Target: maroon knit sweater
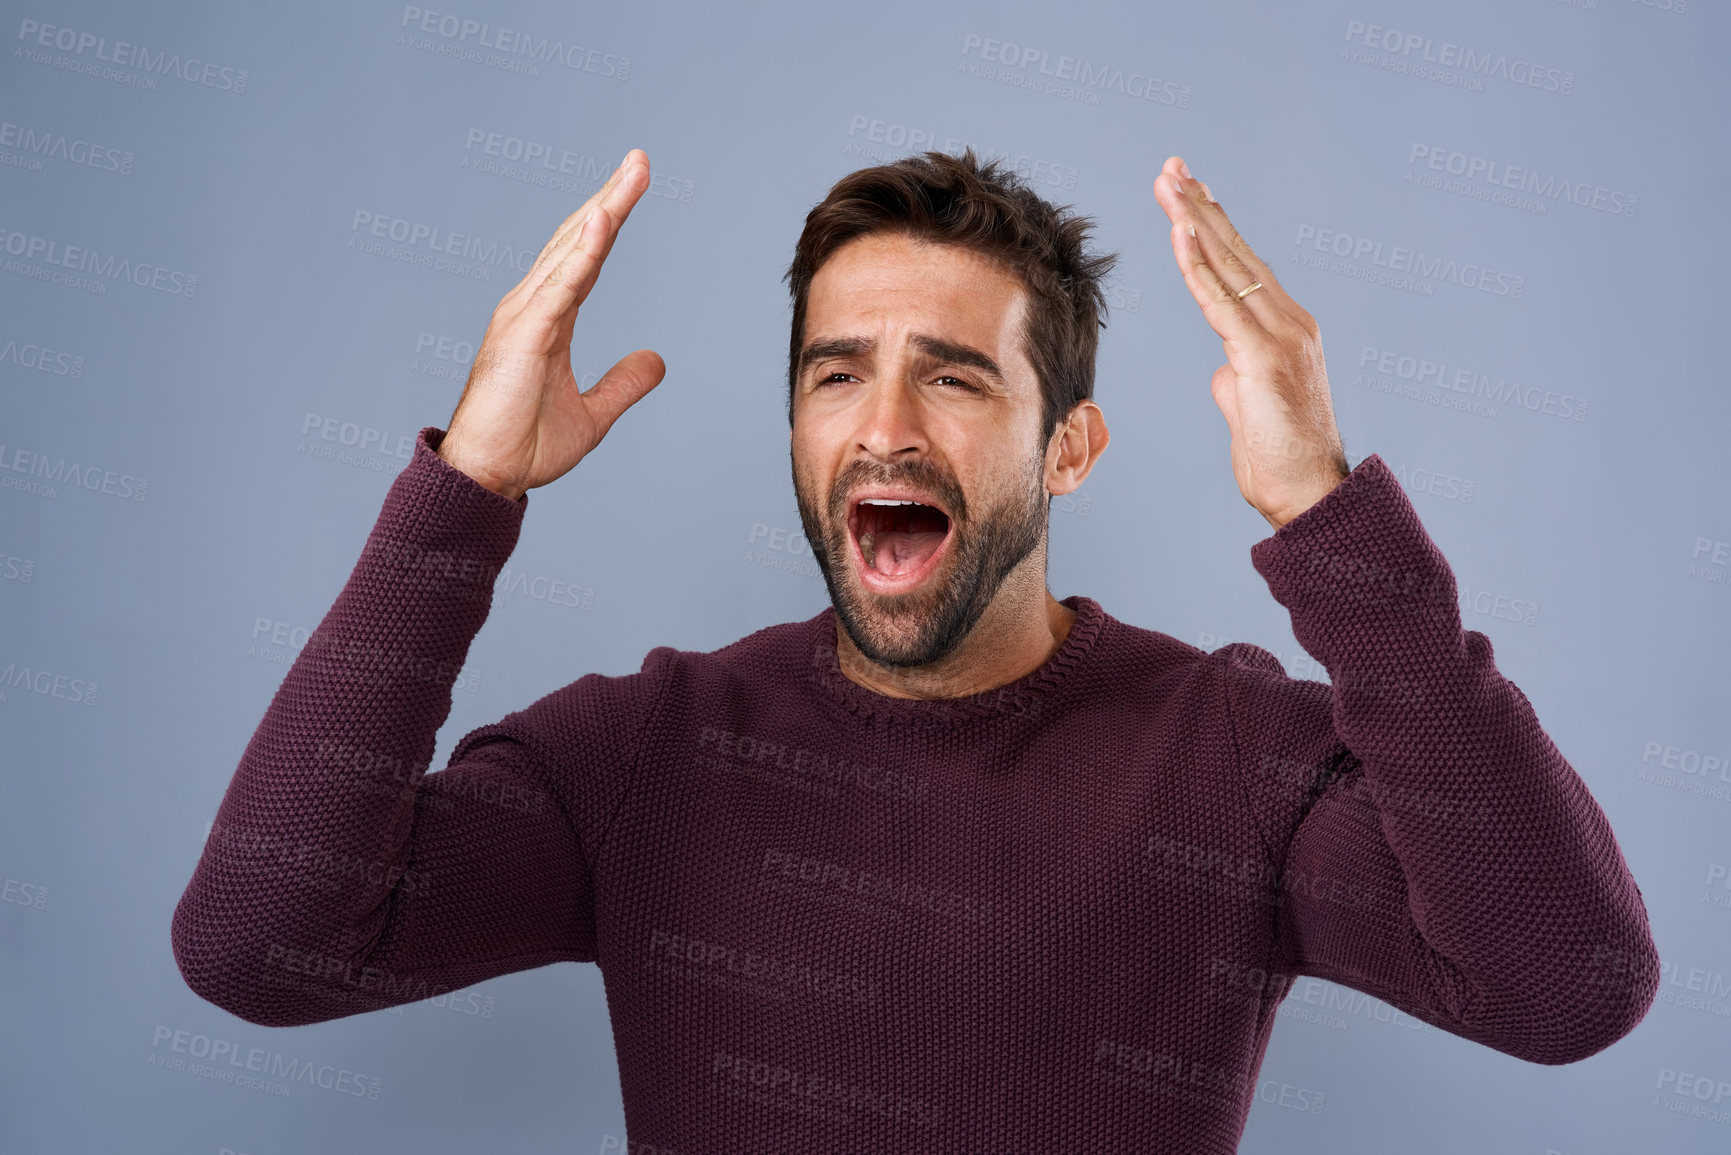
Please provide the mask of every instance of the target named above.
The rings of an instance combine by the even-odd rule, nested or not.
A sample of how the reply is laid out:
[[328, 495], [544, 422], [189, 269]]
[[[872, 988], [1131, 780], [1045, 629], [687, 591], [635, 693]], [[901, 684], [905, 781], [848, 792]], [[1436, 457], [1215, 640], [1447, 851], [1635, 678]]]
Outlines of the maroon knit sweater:
[[767, 628], [709, 654], [657, 647], [631, 676], [586, 675], [458, 741], [445, 770], [426, 775], [453, 686], [529, 504], [489, 492], [435, 454], [444, 431], [428, 426], [390, 492], [353, 575], [288, 672], [242, 758], [172, 924], [173, 953], [192, 991], [251, 1023], [288, 1026], [381, 1009], [563, 960], [602, 966], [631, 1143], [669, 1155], [776, 1152], [1148, 1150], [1202, 1155], [1235, 1150], [1278, 1005], [1296, 975], [1315, 975], [1371, 994], [1439, 1028], [1539, 1064], [1582, 1060], [1627, 1034], [1651, 1006], [1659, 970], [1642, 900], [1602, 812], [1477, 631], [1463, 630], [1452, 573], [1384, 461], [1373, 453], [1320, 502], [1251, 548], [1251, 560], [1332, 683], [1291, 679], [1268, 650], [1237, 642], [1210, 652], [1118, 620], [1082, 596], [1068, 637], [1043, 666], [1008, 686], [961, 700], [895, 700], [858, 687], [838, 669], [833, 611]]

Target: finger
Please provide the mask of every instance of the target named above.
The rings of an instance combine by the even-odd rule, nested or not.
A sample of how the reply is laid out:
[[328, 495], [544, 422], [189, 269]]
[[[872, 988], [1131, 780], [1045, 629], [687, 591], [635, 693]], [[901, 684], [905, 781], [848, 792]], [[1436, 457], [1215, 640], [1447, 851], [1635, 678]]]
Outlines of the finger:
[[543, 249], [519, 286], [535, 284], [548, 268], [555, 267], [566, 254], [597, 204], [603, 204], [621, 220], [635, 204], [649, 184], [642, 176], [648, 169], [647, 156], [639, 149], [632, 149], [600, 188], [588, 198], [580, 208], [565, 219]]
[[1172, 225], [1172, 239], [1175, 256], [1186, 283], [1214, 331], [1230, 346], [1252, 347], [1269, 341], [1269, 334], [1251, 311], [1245, 300], [1237, 298], [1234, 290], [1229, 289], [1209, 262], [1198, 237], [1191, 235], [1191, 222], [1186, 221]]
[[1288, 328], [1309, 330], [1312, 323], [1309, 315], [1292, 300], [1266, 265], [1244, 246], [1235, 248], [1226, 239], [1227, 235], [1238, 235], [1217, 204], [1205, 196], [1203, 183], [1192, 178], [1180, 178], [1170, 163], [1156, 180], [1155, 191], [1162, 206], [1174, 223], [1196, 228], [1203, 239], [1203, 246], [1219, 277], [1236, 292], [1255, 282], [1263, 285], [1244, 299], [1269, 328], [1284, 330]]
[[622, 165], [618, 180], [598, 196], [546, 256], [542, 279], [530, 292], [529, 300], [541, 309], [559, 307], [559, 329], [570, 330], [578, 308], [599, 275], [599, 267], [606, 259], [627, 216], [649, 186], [648, 164], [638, 162], [634, 148]]
[[630, 213], [649, 186], [648, 168], [639, 166], [626, 175], [599, 207], [604, 210], [609, 226], [604, 236], [597, 260], [604, 264]]
[[546, 318], [559, 318], [559, 330], [563, 333], [598, 277], [600, 267], [615, 227], [605, 206], [596, 204], [569, 243], [565, 252], [532, 292], [525, 309]]
[[611, 195], [591, 207], [588, 218], [569, 236], [564, 252], [555, 254], [556, 264], [549, 271], [546, 279], [550, 281], [558, 277], [575, 278], [574, 292], [560, 295], [565, 304], [560, 326], [569, 330], [581, 304], [593, 287], [629, 213], [648, 186], [647, 167], [637, 166], [624, 176]]
[[581, 394], [597, 426], [598, 436], [603, 436], [620, 415], [644, 396], [664, 378], [666, 367], [662, 358], [652, 350], [643, 349], [628, 354], [607, 371], [595, 385]]
[[[1271, 293], [1266, 282], [1261, 282], [1258, 273], [1246, 265], [1205, 220], [1192, 217], [1186, 220], [1185, 227], [1194, 229], [1194, 235], [1210, 267], [1235, 300], [1241, 302], [1264, 328], [1272, 332], [1284, 328], [1289, 319], [1285, 310]], [[1257, 283], [1265, 285], [1246, 294], [1244, 290]]]
[[1185, 182], [1187, 197], [1195, 207], [1198, 214], [1252, 274], [1253, 279], [1261, 281], [1266, 288], [1277, 290], [1276, 296], [1286, 296], [1269, 265], [1261, 259], [1244, 239], [1206, 183], [1198, 180], [1189, 179]]
[[[647, 169], [635, 166], [614, 188], [611, 195], [597, 202], [549, 256], [546, 278], [554, 276], [559, 269], [568, 265], [580, 246], [586, 255], [593, 255], [597, 269], [587, 271], [591, 273], [589, 284], [593, 284], [593, 274], [598, 273], [599, 264], [605, 261], [626, 217], [648, 186]], [[588, 231], [592, 221], [602, 222], [602, 230], [592, 242]]]
[[629, 150], [619, 167], [609, 179], [559, 230], [552, 247], [557, 249], [560, 242], [570, 238], [596, 204], [604, 205], [617, 221], [622, 223], [648, 186], [649, 160], [640, 148]]
[[1233, 294], [1259, 278], [1229, 249], [1200, 212], [1195, 191], [1199, 182], [1178, 176], [1174, 165], [1183, 163], [1177, 158], [1171, 158], [1154, 185], [1157, 199], [1173, 224], [1175, 255], [1178, 250], [1180, 233], [1194, 243], [1208, 263], [1215, 277]]
[[1203, 219], [1208, 221], [1212, 230], [1234, 254], [1242, 264], [1253, 272], [1255, 278], [1271, 288], [1279, 288], [1278, 282], [1270, 266], [1260, 258], [1244, 239], [1217, 200], [1213, 199], [1206, 186], [1199, 183], [1199, 191], [1204, 195], [1199, 209]]
[[546, 269], [557, 263], [557, 257], [562, 254], [571, 238], [574, 229], [580, 229], [594, 207], [619, 180], [625, 169], [629, 158], [628, 153], [627, 161], [623, 161], [602, 185], [579, 208], [564, 219], [543, 247], [530, 269], [517, 287], [536, 284], [545, 273]]

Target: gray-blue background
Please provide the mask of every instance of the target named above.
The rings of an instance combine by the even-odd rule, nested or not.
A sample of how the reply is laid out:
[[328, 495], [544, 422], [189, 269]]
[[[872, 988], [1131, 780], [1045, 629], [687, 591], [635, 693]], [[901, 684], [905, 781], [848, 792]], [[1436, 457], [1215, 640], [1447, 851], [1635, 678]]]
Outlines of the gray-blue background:
[[[646, 148], [656, 173], [578, 324], [575, 362], [588, 381], [630, 348], [657, 348], [670, 372], [574, 473], [540, 492], [440, 736], [438, 766], [460, 735], [590, 671], [631, 672], [654, 644], [704, 650], [823, 608], [827, 595], [797, 531], [782, 403], [788, 307], [781, 279], [805, 212], [843, 172], [928, 147], [1007, 153], [1045, 195], [1097, 216], [1101, 244], [1123, 251], [1097, 382], [1115, 446], [1081, 492], [1053, 506], [1050, 587], [1207, 648], [1246, 639], [1275, 651], [1295, 676], [1321, 678], [1247, 557], [1269, 528], [1237, 494], [1208, 380], [1222, 353], [1179, 278], [1150, 184], [1167, 154], [1182, 153], [1321, 326], [1350, 461], [1378, 451], [1398, 472], [1460, 582], [1464, 611], [1608, 812], [1646, 899], [1667, 971], [1660, 1001], [1633, 1035], [1595, 1058], [1559, 1069], [1530, 1065], [1427, 1028], [1340, 987], [1302, 982], [1282, 1009], [1242, 1148], [1248, 1152], [1712, 1152], [1731, 1144], [1731, 722], [1731, 494], [1725, 357], [1726, 11], [1705, 0], [1225, 3], [769, 4], [160, 4], [6, 3], [0, 97], [0, 968], [8, 1028], [0, 1056], [0, 1149], [11, 1152], [617, 1151], [624, 1126], [599, 971], [567, 965], [511, 976], [432, 1003], [286, 1031], [255, 1027], [198, 1000], [179, 979], [168, 927], [228, 778], [295, 652], [344, 582], [416, 429], [446, 423], [491, 310], [557, 225], [632, 146]], [[297, 1084], [286, 1098], [157, 1066], [180, 1033], [380, 1079], [377, 1100]], [[430, 246], [374, 238], [370, 223], [464, 234], [523, 261], [429, 268]], [[466, 19], [565, 43], [577, 67], [481, 48]], [[1426, 254], [1404, 284], [1377, 280], [1396, 247]], [[1280, 1107], [1281, 1084], [1324, 1095], [1321, 1114]], [[1063, 57], [1105, 83], [1050, 85]]]

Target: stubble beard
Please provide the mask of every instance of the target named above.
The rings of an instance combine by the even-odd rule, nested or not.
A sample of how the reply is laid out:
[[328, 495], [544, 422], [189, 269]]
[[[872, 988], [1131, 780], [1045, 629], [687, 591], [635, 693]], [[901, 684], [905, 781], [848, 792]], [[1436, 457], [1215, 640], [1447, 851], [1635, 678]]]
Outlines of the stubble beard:
[[[963, 642], [991, 604], [1008, 575], [1044, 541], [1048, 514], [1041, 477], [1043, 454], [1032, 462], [1006, 503], [985, 513], [975, 525], [959, 485], [954, 478], [925, 459], [890, 468], [861, 458], [842, 471], [831, 488], [824, 518], [802, 480], [797, 459], [792, 462], [795, 494], [803, 529], [827, 588], [837, 616], [856, 648], [871, 661], [885, 667], [908, 668], [929, 665], [949, 655]], [[952, 518], [946, 558], [922, 586], [902, 594], [878, 595], [863, 588], [855, 572], [847, 523], [847, 494], [865, 484], [906, 484], [936, 495]]]

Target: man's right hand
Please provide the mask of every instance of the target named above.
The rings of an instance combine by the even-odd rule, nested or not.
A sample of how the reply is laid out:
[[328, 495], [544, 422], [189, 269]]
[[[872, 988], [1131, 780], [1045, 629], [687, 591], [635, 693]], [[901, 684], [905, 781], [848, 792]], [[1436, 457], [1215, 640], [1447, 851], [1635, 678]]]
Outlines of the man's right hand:
[[513, 500], [564, 475], [601, 441], [616, 418], [663, 379], [666, 364], [652, 349], [627, 354], [586, 392], [581, 392], [572, 369], [570, 351], [575, 320], [626, 217], [650, 183], [648, 157], [633, 148], [605, 184], [559, 227], [524, 278], [501, 299], [487, 328], [464, 389], [437, 453], [480, 484]]

